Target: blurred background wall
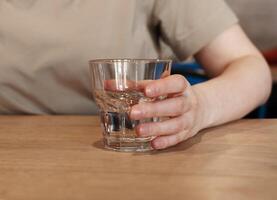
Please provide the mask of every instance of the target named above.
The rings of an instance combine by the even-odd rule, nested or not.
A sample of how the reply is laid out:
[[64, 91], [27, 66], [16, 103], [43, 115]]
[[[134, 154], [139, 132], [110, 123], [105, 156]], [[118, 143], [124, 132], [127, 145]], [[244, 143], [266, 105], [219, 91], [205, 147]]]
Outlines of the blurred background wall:
[[277, 0], [225, 0], [235, 12], [239, 18], [241, 26], [243, 27], [245, 31], [251, 39], [258, 47], [258, 48], [262, 50], [266, 50], [271, 49], [277, 47]]
[[272, 49], [277, 47], [277, 0], [226, 0], [226, 1], [234, 11], [237, 15], [239, 17], [241, 26], [243, 27], [245, 31], [251, 39], [258, 47], [261, 50], [265, 50]]
[[[225, 0], [237, 15], [240, 21], [239, 23], [255, 45], [262, 51], [267, 51], [272, 49], [277, 48], [277, 0]], [[171, 50], [168, 46], [162, 43], [162, 51], [161, 56], [169, 58], [176, 59]]]

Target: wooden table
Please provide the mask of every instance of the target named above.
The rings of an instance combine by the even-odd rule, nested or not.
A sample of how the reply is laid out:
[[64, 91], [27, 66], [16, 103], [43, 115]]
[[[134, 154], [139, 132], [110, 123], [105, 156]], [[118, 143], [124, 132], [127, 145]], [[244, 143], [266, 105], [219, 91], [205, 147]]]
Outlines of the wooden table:
[[148, 153], [121, 153], [104, 150], [100, 141], [101, 137], [101, 131], [97, 118], [89, 116], [0, 116], [0, 200], [16, 200], [63, 199], [67, 200], [100, 199], [131, 199], [140, 200], [149, 199], [153, 200], [202, 199], [228, 199], [232, 200], [243, 199], [277, 199], [277, 120], [243, 120], [201, 132], [195, 137], [175, 147], [166, 150]]

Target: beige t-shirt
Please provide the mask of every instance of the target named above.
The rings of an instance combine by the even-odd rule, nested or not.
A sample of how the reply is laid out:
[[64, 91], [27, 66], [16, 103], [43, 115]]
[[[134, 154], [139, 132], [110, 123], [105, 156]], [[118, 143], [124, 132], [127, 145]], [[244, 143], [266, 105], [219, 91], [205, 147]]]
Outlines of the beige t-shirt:
[[93, 114], [97, 112], [96, 106], [91, 97], [90, 78], [88, 68], [88, 60], [100, 58], [158, 58], [161, 54], [160, 41], [164, 41], [173, 51], [179, 59], [184, 59], [198, 51], [210, 41], [238, 20], [223, 0], [196, 1], [192, 0], [78, 0], [48, 0], [44, 1], [38, 0], [1, 0], [0, 5], [0, 114]]

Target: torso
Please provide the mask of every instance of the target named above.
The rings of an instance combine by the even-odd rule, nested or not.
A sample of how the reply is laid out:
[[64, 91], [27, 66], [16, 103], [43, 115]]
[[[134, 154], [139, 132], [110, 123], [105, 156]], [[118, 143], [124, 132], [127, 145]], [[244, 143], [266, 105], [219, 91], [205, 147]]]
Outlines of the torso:
[[118, 0], [114, 1], [106, 0], [62, 0], [58, 1], [52, 0], [43, 1], [35, 0], [24, 1], [18, 0], [10, 1], [6, 0], [0, 2], [0, 113], [13, 113], [46, 114], [56, 113], [61, 114], [92, 114], [98, 112], [90, 94], [90, 79], [88, 69], [88, 60], [99, 58], [118, 58], [122, 57], [135, 58], [158, 58], [158, 53], [148, 28], [148, 23], [153, 1], [133, 0]]

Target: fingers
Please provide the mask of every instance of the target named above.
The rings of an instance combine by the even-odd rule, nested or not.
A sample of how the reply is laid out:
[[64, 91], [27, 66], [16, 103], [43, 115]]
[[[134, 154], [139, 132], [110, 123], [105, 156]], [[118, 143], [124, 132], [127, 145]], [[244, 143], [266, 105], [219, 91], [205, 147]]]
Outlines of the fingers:
[[145, 92], [146, 96], [151, 97], [156, 97], [169, 94], [179, 93], [184, 92], [186, 88], [189, 84], [187, 80], [181, 75], [172, 75], [165, 78], [153, 81], [146, 85], [145, 90]]
[[184, 131], [173, 135], [163, 136], [158, 137], [153, 140], [152, 143], [152, 147], [155, 149], [164, 149], [168, 147], [173, 146], [189, 138], [188, 133], [189, 132]]
[[109, 80], [105, 80], [104, 83], [104, 89], [107, 91], [114, 91], [112, 92], [121, 91], [128, 91], [133, 90], [140, 91], [144, 92], [143, 91], [146, 85], [153, 81], [154, 80], [143, 80], [139, 81], [125, 80], [117, 80], [111, 79]]
[[117, 91], [136, 90], [144, 90], [146, 96], [151, 97], [156, 97], [165, 95], [170, 94], [178, 93], [182, 93], [186, 88], [189, 84], [187, 80], [181, 75], [172, 75], [161, 79], [155, 80], [141, 80], [137, 81], [127, 80], [116, 80], [112, 79], [108, 80], [105, 80], [104, 85], [104, 89], [110, 91]]
[[104, 89], [107, 91], [125, 91], [131, 89], [135, 89], [137, 87], [136, 82], [127, 80], [126, 81], [122, 80], [116, 80], [110, 79], [112, 80], [105, 80], [104, 83]]
[[179, 117], [169, 119], [162, 122], [158, 122], [148, 123], [139, 124], [136, 128], [136, 133], [141, 137], [156, 136], [169, 135], [177, 133], [181, 131], [184, 131], [187, 127], [188, 129], [188, 123], [186, 123], [186, 121], [183, 116], [179, 116]]
[[159, 117], [169, 117], [178, 116], [182, 114], [183, 114], [189, 110], [191, 106], [189, 105], [191, 104], [189, 98], [186, 96], [178, 96], [180, 97], [170, 98], [164, 100], [152, 102], [148, 102], [137, 104], [133, 106], [130, 115], [131, 119], [137, 120], [146, 118]]

